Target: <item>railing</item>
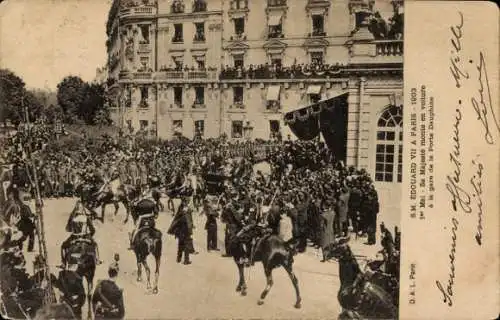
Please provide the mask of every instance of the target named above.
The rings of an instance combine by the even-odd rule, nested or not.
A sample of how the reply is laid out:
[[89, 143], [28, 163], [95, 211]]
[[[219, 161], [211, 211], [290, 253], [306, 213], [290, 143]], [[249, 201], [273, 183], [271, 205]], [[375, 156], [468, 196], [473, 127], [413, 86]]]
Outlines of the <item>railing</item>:
[[248, 8], [248, 0], [232, 0], [230, 4], [231, 5], [230, 10], [231, 11], [243, 10], [247, 10]]
[[138, 48], [138, 52], [150, 52], [151, 50], [151, 45], [148, 43], [141, 43], [143, 44], [139, 44]]
[[377, 40], [375, 41], [374, 41], [376, 48], [376, 55], [379, 56], [402, 56], [403, 54], [404, 43], [403, 40]]
[[151, 79], [152, 76], [152, 72], [144, 71], [139, 71], [134, 73], [134, 79]]
[[160, 70], [158, 73], [158, 78], [166, 79], [193, 80], [204, 80], [202, 79], [211, 80], [217, 80], [217, 71], [206, 71], [202, 70], [192, 71], [166, 71]]
[[195, 103], [192, 105], [192, 109], [202, 110], [206, 109], [206, 105], [203, 103]]
[[195, 35], [193, 39], [194, 43], [195, 42], [201, 43], [200, 42], [204, 43], [206, 41], [205, 36], [204, 34], [199, 34], [201, 35]]
[[135, 7], [122, 9], [120, 12], [120, 17], [124, 17], [136, 15], [150, 15], [154, 14], [155, 7], [151, 6], [141, 6], [139, 7]]
[[268, 39], [284, 38], [284, 34], [281, 32], [273, 32], [268, 34]]
[[243, 110], [245, 109], [245, 106], [243, 102], [235, 102], [235, 103], [229, 106], [229, 110], [232, 111], [230, 110], [234, 111]]
[[183, 43], [183, 37], [173, 37], [172, 39], [172, 43]]

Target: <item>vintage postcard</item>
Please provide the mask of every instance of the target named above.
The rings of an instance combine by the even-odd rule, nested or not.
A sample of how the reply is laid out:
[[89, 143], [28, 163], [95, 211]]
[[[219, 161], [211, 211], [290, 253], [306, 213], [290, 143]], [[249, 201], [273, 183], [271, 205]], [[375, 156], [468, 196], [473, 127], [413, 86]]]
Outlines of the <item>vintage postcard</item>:
[[373, 0], [0, 0], [0, 314], [8, 319], [494, 319], [498, 313], [499, 176], [500, 112], [498, 108], [498, 8], [482, 2]]

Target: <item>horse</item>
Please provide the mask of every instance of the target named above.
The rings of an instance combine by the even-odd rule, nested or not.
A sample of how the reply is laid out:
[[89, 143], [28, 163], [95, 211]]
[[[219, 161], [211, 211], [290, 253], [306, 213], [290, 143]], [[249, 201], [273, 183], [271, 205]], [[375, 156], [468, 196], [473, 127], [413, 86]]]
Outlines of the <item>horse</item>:
[[[150, 269], [147, 263], [147, 258], [151, 253], [155, 260], [155, 278], [153, 290], [154, 295], [158, 293], [158, 282], [162, 251], [162, 233], [154, 227], [154, 220], [145, 222], [145, 225], [140, 226], [135, 235], [132, 243], [132, 247], [136, 257], [138, 271], [137, 274], [137, 280], [138, 282], [142, 281], [142, 267], [143, 265], [147, 276], [147, 288], [151, 289], [150, 276]], [[140, 216], [153, 213], [155, 219], [158, 215], [158, 207], [155, 201], [148, 199], [141, 199], [131, 207], [131, 213], [135, 224]]]
[[295, 308], [301, 308], [301, 299], [298, 280], [293, 271], [294, 256], [295, 252], [280, 236], [270, 232], [263, 228], [257, 225], [251, 225], [246, 229], [242, 229], [230, 242], [230, 250], [239, 272], [239, 282], [236, 291], [241, 293], [242, 297], [246, 295], [247, 286], [245, 281], [244, 272], [245, 265], [241, 260], [246, 256], [240, 243], [248, 243], [253, 240], [255, 241], [252, 250], [252, 263], [255, 261], [261, 261], [263, 265], [267, 284], [258, 301], [258, 305], [262, 305], [273, 284], [272, 272], [274, 268], [282, 267], [286, 270], [291, 280], [295, 290], [296, 296]]
[[378, 277], [376, 271], [375, 273], [370, 270], [366, 272], [362, 272], [357, 261], [348, 244], [350, 237], [342, 237], [337, 239], [324, 250], [325, 259], [334, 258], [338, 259], [339, 267], [339, 274], [341, 285], [337, 297], [339, 302], [344, 311], [339, 315], [339, 319], [361, 318], [380, 319], [395, 319], [398, 315], [398, 310], [396, 302], [393, 297], [398, 294], [390, 292], [390, 286], [383, 277]]
[[96, 254], [95, 249], [90, 240], [81, 238], [80, 239], [76, 239], [71, 242], [66, 252], [66, 260], [68, 268], [64, 270], [71, 270], [81, 277], [86, 279], [87, 285], [88, 318], [90, 318], [92, 314], [91, 303], [91, 296], [93, 288], [93, 283], [96, 267]]
[[115, 208], [114, 216], [118, 213], [120, 201], [123, 204], [127, 212], [127, 217], [124, 221], [125, 224], [128, 220], [128, 216], [130, 208], [130, 201], [139, 196], [139, 190], [131, 185], [127, 184], [122, 184], [119, 179], [111, 181], [111, 188], [102, 190], [96, 190], [97, 188], [90, 184], [85, 183], [77, 187], [77, 190], [84, 204], [92, 213], [95, 218], [98, 218], [94, 208], [101, 206], [101, 217], [98, 219], [104, 222], [105, 211], [106, 205], [113, 204]]

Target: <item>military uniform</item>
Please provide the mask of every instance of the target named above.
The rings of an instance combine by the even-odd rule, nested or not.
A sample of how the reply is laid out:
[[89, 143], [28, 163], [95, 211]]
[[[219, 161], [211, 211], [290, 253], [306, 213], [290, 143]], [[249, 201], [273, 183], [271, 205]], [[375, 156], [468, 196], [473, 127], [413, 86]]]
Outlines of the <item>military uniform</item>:
[[97, 282], [92, 298], [92, 304], [94, 312], [94, 319], [123, 319], [125, 316], [125, 311], [123, 295], [123, 291], [116, 283], [114, 279], [118, 274], [118, 270], [119, 270], [117, 262], [116, 262], [110, 266], [108, 273], [111, 279], [101, 280]]

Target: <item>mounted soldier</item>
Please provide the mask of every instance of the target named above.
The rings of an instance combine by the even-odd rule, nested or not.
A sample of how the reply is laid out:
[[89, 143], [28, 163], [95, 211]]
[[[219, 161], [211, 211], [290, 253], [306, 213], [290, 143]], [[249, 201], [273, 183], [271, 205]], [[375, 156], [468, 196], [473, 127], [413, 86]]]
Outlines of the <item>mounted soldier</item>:
[[66, 231], [72, 234], [61, 244], [61, 267], [65, 269], [69, 261], [68, 262], [67, 249], [75, 242], [80, 241], [89, 242], [94, 252], [95, 263], [100, 264], [97, 244], [94, 240], [93, 237], [95, 233], [95, 228], [92, 223], [90, 216], [85, 208], [80, 201], [77, 201], [76, 205], [68, 220], [66, 227]]

